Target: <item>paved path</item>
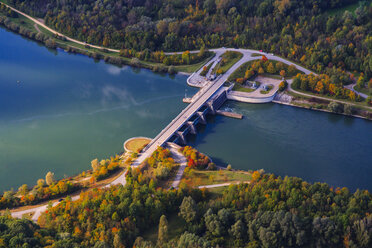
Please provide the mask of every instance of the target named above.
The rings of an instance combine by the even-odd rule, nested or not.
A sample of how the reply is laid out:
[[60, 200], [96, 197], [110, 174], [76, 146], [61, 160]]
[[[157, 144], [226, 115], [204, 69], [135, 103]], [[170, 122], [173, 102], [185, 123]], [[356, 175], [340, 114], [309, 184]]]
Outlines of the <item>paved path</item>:
[[179, 185], [183, 175], [185, 169], [187, 165], [187, 160], [185, 156], [175, 147], [168, 147], [173, 156], [172, 156], [174, 159], [176, 163], [180, 164], [180, 166], [177, 173], [175, 178], [171, 186], [171, 188], [178, 188]]
[[[354, 103], [342, 101], [343, 100], [330, 99], [330, 98], [318, 96], [311, 94], [304, 93], [293, 89], [291, 86], [291, 85], [293, 81], [291, 78], [291, 80], [287, 80], [288, 84], [288, 91], [293, 92], [300, 95], [308, 97], [310, 97], [323, 100], [337, 102], [342, 104], [346, 104], [354, 106], [360, 107], [360, 105]], [[372, 110], [372, 107], [364, 106], [362, 107], [367, 108], [371, 110]]]
[[50, 32], [56, 35], [64, 37], [68, 40], [75, 43], [82, 45], [88, 45], [93, 48], [102, 49], [100, 50], [105, 49], [112, 52], [120, 52], [120, 50], [116, 49], [108, 48], [91, 44], [74, 39], [63, 34], [58, 32], [51, 28], [46, 25], [41, 21], [28, 15], [27, 14], [16, 9], [4, 3], [1, 4], [3, 4], [15, 12], [27, 18], [35, 23], [40, 26], [46, 29]]
[[[15, 218], [21, 218], [25, 214], [34, 213], [34, 214], [31, 219], [32, 221], [37, 222], [37, 221], [41, 214], [47, 210], [49, 204], [46, 204], [38, 206], [26, 210], [16, 211], [11, 212], [12, 217]], [[125, 173], [126, 175], [126, 169], [120, 176], [110, 183], [104, 186], [102, 186], [102, 188], [106, 188], [111, 187], [111, 186], [120, 184], [125, 185], [126, 183], [126, 178]], [[72, 201], [76, 201], [76, 200], [80, 199], [80, 192], [78, 195], [74, 195], [71, 197]], [[52, 205], [53, 207], [57, 206], [60, 202], [58, 201], [54, 201]]]
[[219, 184], [206, 185], [202, 186], [198, 186], [199, 189], [206, 188], [212, 188], [221, 187], [228, 186], [233, 184], [250, 183], [249, 181], [245, 181], [241, 182], [231, 182]]
[[360, 92], [354, 89], [354, 88], [356, 85], [356, 83], [354, 83], [349, 85], [343, 86], [346, 88], [354, 92], [362, 97], [366, 99], [367, 97], [368, 99], [368, 95]]

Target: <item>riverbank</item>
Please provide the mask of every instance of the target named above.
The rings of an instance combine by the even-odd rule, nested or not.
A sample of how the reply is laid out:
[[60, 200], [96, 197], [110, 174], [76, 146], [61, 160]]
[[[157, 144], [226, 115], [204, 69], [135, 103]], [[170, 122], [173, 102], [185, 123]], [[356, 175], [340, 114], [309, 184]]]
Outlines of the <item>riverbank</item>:
[[356, 106], [349, 105], [345, 102], [341, 103], [344, 108], [348, 105], [351, 109], [350, 108], [351, 113], [339, 112], [335, 112], [328, 109], [328, 105], [332, 102], [335, 102], [330, 99], [328, 100], [324, 99], [318, 99], [314, 97], [309, 96], [299, 95], [290, 91], [285, 91], [285, 92], [277, 94], [272, 102], [275, 103], [290, 106], [302, 108], [310, 110], [314, 110], [318, 111], [347, 116], [359, 118], [367, 120], [372, 120], [372, 114], [370, 111], [359, 108]]
[[356, 114], [350, 115], [348, 115], [344, 113], [337, 113], [324, 109], [320, 109], [309, 107], [304, 106], [299, 104], [292, 103], [288, 103], [283, 101], [278, 100], [274, 100], [271, 102], [278, 104], [290, 106], [300, 108], [311, 110], [319, 111], [322, 112], [334, 114], [341, 115], [345, 116], [358, 118], [367, 120], [372, 121], [372, 118], [368, 118], [360, 115], [354, 115]]

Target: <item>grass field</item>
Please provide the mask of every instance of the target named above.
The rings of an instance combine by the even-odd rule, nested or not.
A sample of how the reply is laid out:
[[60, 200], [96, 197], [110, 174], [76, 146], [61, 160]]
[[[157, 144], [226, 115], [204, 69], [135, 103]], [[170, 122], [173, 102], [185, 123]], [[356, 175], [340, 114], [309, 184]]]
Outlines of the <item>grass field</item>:
[[229, 182], [240, 182], [247, 181], [251, 180], [251, 174], [247, 172], [241, 171], [215, 170], [217, 171], [199, 170], [194, 170], [186, 171], [186, 169], [184, 175], [180, 183], [185, 183], [192, 187], [207, 185], [217, 184]]

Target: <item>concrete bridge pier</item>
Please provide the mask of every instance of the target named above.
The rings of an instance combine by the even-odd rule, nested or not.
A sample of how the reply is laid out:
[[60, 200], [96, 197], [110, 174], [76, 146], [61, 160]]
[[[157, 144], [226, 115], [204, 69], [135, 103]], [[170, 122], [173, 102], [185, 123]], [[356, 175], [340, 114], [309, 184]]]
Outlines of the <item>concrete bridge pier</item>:
[[187, 143], [186, 137], [185, 136], [183, 132], [179, 131], [177, 131], [177, 135], [179, 138], [179, 140], [182, 145], [186, 145]]
[[211, 114], [215, 115], [216, 113], [216, 109], [214, 107], [213, 103], [209, 102], [207, 104], [209, 109], [210, 109]]
[[192, 121], [188, 121], [187, 123], [189, 126], [191, 135], [192, 134], [197, 134], [197, 130], [195, 126]]
[[206, 123], [207, 125], [207, 121], [205, 115], [204, 116], [203, 112], [198, 111], [197, 114], [199, 117], [201, 123], [205, 125]]

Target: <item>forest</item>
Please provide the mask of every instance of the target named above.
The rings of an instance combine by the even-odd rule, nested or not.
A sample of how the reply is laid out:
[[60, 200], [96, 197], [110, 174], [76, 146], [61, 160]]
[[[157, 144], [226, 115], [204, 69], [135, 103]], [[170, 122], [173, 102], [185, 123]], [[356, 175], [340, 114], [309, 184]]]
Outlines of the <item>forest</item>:
[[[220, 192], [213, 192], [185, 187], [167, 190], [160, 188], [154, 181], [142, 174], [141, 169], [129, 170], [126, 186], [116, 186], [106, 189], [96, 189], [81, 194], [81, 198], [75, 202], [68, 197], [57, 206], [49, 208], [39, 219], [37, 225], [25, 219], [21, 220], [12, 219], [8, 214], [0, 217], [0, 247], [167, 247], [353, 247], [366, 248], [372, 245], [372, 196], [367, 190], [358, 190], [353, 193], [346, 188], [334, 188], [324, 183], [311, 184], [294, 177], [281, 178], [271, 174], [263, 174], [258, 171], [253, 172], [250, 184], [231, 185]], [[170, 236], [170, 225], [175, 217], [179, 219], [180, 232]], [[154, 242], [140, 236], [150, 229], [154, 229], [158, 237]]]
[[119, 0], [94, 1], [90, 0], [73, 1], [29, 0], [9, 0], [10, 4], [27, 13], [44, 19], [46, 24], [69, 36], [91, 43], [119, 49], [132, 49], [136, 51], [144, 51], [148, 49], [152, 51], [181, 51], [198, 49], [202, 47], [211, 48], [224, 46], [229, 47], [252, 48], [277, 54], [298, 62], [310, 69], [319, 73], [334, 67], [352, 72], [363, 72], [366, 77], [370, 78], [372, 74], [372, 9], [370, 1], [361, 1], [359, 7], [352, 13], [348, 11], [336, 12], [337, 9], [359, 1], [353, 0], [238, 0]]

